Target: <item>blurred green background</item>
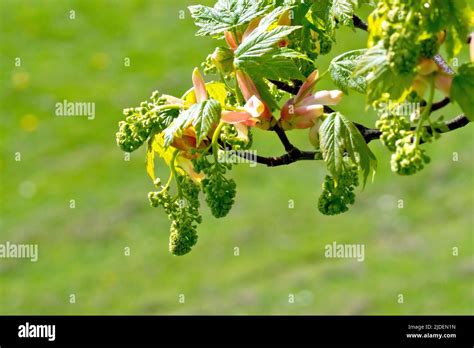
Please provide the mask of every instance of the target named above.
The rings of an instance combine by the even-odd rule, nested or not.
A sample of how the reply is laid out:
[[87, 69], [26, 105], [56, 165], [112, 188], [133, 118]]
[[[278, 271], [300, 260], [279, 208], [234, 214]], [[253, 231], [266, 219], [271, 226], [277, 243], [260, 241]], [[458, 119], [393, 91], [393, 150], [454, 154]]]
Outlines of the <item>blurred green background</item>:
[[[174, 257], [168, 253], [169, 223], [161, 210], [150, 207], [146, 195], [153, 187], [145, 171], [145, 148], [133, 153], [129, 162], [115, 144], [115, 134], [123, 107], [136, 106], [156, 89], [179, 96], [191, 86], [191, 72], [216, 45], [210, 38], [194, 37], [195, 28], [185, 7], [196, 1], [18, 1], [0, 1], [1, 97], [1, 200], [0, 243], [39, 243], [39, 261], [0, 259], [0, 314], [473, 314], [474, 292], [473, 230], [474, 170], [472, 126], [443, 136], [441, 140], [427, 146], [433, 161], [424, 171], [413, 177], [399, 177], [389, 171], [389, 153], [377, 141], [370, 144], [380, 163], [374, 183], [369, 183], [349, 212], [332, 218], [317, 212], [317, 200], [325, 170], [322, 162], [301, 162], [277, 168], [238, 166], [231, 172], [239, 187], [235, 206], [227, 218], [217, 221], [204, 206], [198, 244], [188, 256]], [[352, 92], [337, 108], [351, 119], [372, 127], [376, 115], [364, 109], [364, 97]], [[340, 29], [336, 49], [317, 63], [323, 71], [337, 53], [365, 46], [366, 33]], [[324, 258], [324, 246], [331, 242], [365, 244], [365, 261]], [[55, 117], [55, 104], [64, 100], [97, 103], [95, 120], [84, 117]], [[256, 131], [256, 147], [261, 155], [279, 155], [284, 151], [273, 135]], [[289, 136], [296, 143], [308, 149], [307, 132], [295, 132]], [[449, 118], [458, 114], [459, 108], [451, 105], [441, 111]], [[329, 79], [324, 77], [320, 88], [334, 88]], [[160, 166], [157, 175], [167, 177], [167, 172]], [[398, 294], [404, 294], [404, 304], [398, 303]], [[15, 58], [21, 58], [21, 67], [15, 67]], [[130, 247], [131, 256], [124, 256], [125, 247]], [[453, 256], [453, 247], [459, 248], [459, 256]], [[73, 305], [69, 301], [71, 293], [77, 298]], [[178, 302], [180, 294], [185, 295], [185, 303]], [[75, 199], [75, 209], [70, 209], [70, 200]], [[467, 48], [459, 60], [467, 59]], [[123, 66], [128, 56], [131, 67]], [[294, 200], [294, 209], [289, 208], [289, 200]], [[14, 161], [19, 151], [22, 161]], [[70, 19], [71, 11], [75, 11], [75, 20]], [[403, 200], [403, 209], [398, 208], [399, 200]], [[233, 255], [237, 246], [241, 254]]]

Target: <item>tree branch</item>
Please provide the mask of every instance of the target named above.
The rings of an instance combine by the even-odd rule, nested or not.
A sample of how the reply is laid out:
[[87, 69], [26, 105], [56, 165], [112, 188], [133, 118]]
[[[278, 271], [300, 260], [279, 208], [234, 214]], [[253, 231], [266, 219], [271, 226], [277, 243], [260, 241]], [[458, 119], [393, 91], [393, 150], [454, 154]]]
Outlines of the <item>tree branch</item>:
[[[322, 160], [323, 158], [321, 151], [302, 151], [292, 145], [288, 142], [292, 147], [287, 153], [276, 157], [271, 157], [255, 156], [255, 154], [247, 151], [237, 152], [237, 155], [250, 161], [265, 165], [269, 167], [274, 167], [284, 165], [288, 165], [295, 162], [305, 160]], [[469, 119], [463, 114], [462, 114], [448, 121], [444, 124], [445, 127], [434, 129], [439, 133], [446, 133], [463, 127], [470, 123]], [[361, 133], [367, 143], [373, 140], [380, 138], [381, 132], [377, 129], [371, 129], [357, 123], [353, 123]], [[431, 127], [426, 126], [428, 132], [432, 132]]]
[[276, 86], [279, 90], [284, 91], [293, 95], [295, 95], [297, 94], [300, 87], [301, 86], [301, 81], [299, 81], [300, 83], [296, 83], [297, 79], [293, 81], [293, 85], [290, 85], [284, 82], [275, 80], [269, 80], [270, 82]]
[[353, 23], [355, 27], [360, 29], [364, 31], [368, 31], [368, 27], [367, 23], [366, 23], [360, 18], [357, 15], [353, 15], [352, 20], [353, 18]]
[[295, 146], [292, 144], [291, 143], [288, 138], [285, 131], [281, 127], [279, 123], [278, 122], [270, 129], [272, 130], [277, 134], [280, 140], [284, 147], [284, 148], [287, 152], [288, 153], [294, 149], [295, 149]]
[[[433, 112], [442, 108], [449, 104], [451, 100], [447, 97], [445, 97], [445, 98], [438, 102], [432, 104], [430, 112]], [[422, 106], [424, 106], [426, 105], [426, 101], [425, 104], [422, 103]]]

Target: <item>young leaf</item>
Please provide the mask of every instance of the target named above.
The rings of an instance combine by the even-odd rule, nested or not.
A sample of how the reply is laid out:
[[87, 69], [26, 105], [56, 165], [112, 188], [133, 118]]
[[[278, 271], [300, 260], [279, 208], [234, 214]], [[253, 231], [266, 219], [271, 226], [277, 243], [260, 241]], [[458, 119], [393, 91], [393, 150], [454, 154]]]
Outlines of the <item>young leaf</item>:
[[366, 49], [359, 49], [357, 50], [349, 51], [338, 56], [332, 60], [329, 67], [329, 71], [332, 79], [338, 88], [342, 90], [346, 94], [348, 94], [348, 90], [352, 89], [360, 93], [365, 93], [367, 85], [365, 78], [361, 76], [353, 76], [353, 72], [358, 64], [360, 57], [366, 53]]
[[331, 15], [340, 23], [347, 26], [353, 26], [353, 22], [352, 17], [354, 13], [354, 9], [357, 4], [357, 0], [333, 0], [332, 5], [330, 11]]
[[339, 117], [337, 117], [337, 113], [332, 113], [325, 119], [320, 128], [320, 147], [323, 154], [323, 158], [326, 163], [328, 169], [334, 178], [338, 178], [342, 171], [344, 150], [340, 143], [341, 131], [341, 121]]
[[376, 159], [366, 143], [364, 139], [354, 124], [337, 111], [328, 115], [322, 124], [320, 130], [320, 146], [323, 154], [323, 158], [326, 163], [328, 169], [336, 180], [340, 176], [344, 169], [344, 163], [343, 159], [345, 155], [349, 156], [353, 162], [358, 164], [362, 172], [364, 185], [371, 171], [375, 171], [376, 165]]
[[244, 61], [239, 67], [247, 72], [247, 73], [254, 78], [263, 77], [272, 80], [277, 80], [281, 79], [283, 80], [304, 79], [304, 77], [292, 59], [287, 56], [277, 55], [265, 55], [253, 60]]
[[273, 11], [262, 19], [258, 27], [243, 41], [235, 52], [234, 64], [237, 67], [248, 72], [254, 78], [260, 77], [270, 79], [300, 79], [304, 78], [295, 63], [293, 59], [308, 59], [305, 55], [296, 51], [286, 48], [281, 48], [277, 47], [277, 43], [284, 39], [293, 32], [302, 27], [296, 26], [277, 26], [268, 31], [270, 27], [287, 8], [279, 7]]
[[196, 130], [197, 140], [198, 145], [207, 135], [211, 129], [219, 120], [221, 116], [221, 106], [218, 101], [213, 99], [209, 99], [201, 103], [201, 107], [199, 111], [193, 118], [192, 124]]
[[264, 31], [256, 30], [248, 36], [235, 52], [235, 64], [238, 66], [242, 62], [256, 57], [260, 57], [267, 53], [274, 51], [276, 48], [274, 45], [296, 30], [300, 28], [299, 26], [278, 26], [269, 31]]
[[462, 110], [470, 121], [474, 121], [474, 102], [473, 98], [474, 94], [474, 63], [466, 63], [461, 66], [458, 71], [458, 74], [454, 76], [452, 85], [450, 93], [451, 98], [458, 103]]
[[414, 74], [398, 75], [390, 67], [387, 54], [387, 50], [383, 47], [383, 42], [380, 43], [366, 50], [365, 54], [360, 56], [358, 63], [353, 73], [354, 78], [363, 77], [367, 83], [367, 102], [371, 104], [381, 99], [384, 95], [389, 95], [393, 102], [401, 99], [407, 94], [408, 90], [412, 83], [414, 78]]
[[249, 22], [265, 13], [267, 9], [264, 2], [251, 0], [219, 0], [213, 8], [201, 5], [197, 5], [188, 7], [194, 20], [196, 25], [200, 28], [196, 34], [197, 36], [214, 35], [220, 34], [227, 30], [231, 30]]
[[164, 130], [164, 143], [165, 147], [169, 146], [173, 141], [175, 137], [179, 137], [184, 129], [191, 125], [193, 125], [196, 131], [197, 139], [197, 145], [205, 138], [212, 127], [219, 119], [221, 114], [221, 106], [219, 102], [214, 99], [209, 99], [197, 104], [194, 104], [188, 109], [181, 113], [179, 117], [175, 119], [171, 125]]

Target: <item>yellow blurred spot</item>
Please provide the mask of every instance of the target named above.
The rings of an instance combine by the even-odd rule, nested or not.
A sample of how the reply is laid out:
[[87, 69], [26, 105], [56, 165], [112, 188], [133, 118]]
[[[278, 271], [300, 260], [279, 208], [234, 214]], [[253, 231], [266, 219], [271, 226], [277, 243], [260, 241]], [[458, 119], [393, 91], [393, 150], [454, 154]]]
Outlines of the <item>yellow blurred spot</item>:
[[27, 88], [29, 85], [30, 78], [28, 73], [23, 71], [19, 71], [21, 72], [14, 72], [12, 76], [12, 84], [15, 89], [19, 89], [19, 90]]
[[27, 114], [21, 118], [20, 125], [23, 130], [27, 132], [32, 132], [36, 130], [39, 122], [37, 117], [35, 115], [31, 114]]
[[102, 52], [98, 52], [100, 53], [96, 53], [91, 57], [90, 62], [90, 64], [93, 68], [98, 70], [102, 70], [106, 68], [108, 64], [109, 58], [107, 54]]

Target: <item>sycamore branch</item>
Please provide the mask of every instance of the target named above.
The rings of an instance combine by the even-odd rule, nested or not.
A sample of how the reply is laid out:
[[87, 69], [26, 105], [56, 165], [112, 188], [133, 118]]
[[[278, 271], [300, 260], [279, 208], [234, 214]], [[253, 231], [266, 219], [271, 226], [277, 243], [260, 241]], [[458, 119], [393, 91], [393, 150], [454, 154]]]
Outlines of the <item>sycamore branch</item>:
[[360, 18], [357, 15], [353, 15], [352, 20], [353, 18], [353, 23], [355, 27], [360, 29], [364, 31], [368, 31], [368, 27], [367, 23], [366, 23]]
[[[300, 150], [291, 144], [286, 136], [285, 132], [282, 130], [284, 135], [284, 142], [281, 137], [280, 138], [286, 149], [286, 146], [291, 146], [287, 152], [280, 156], [273, 157], [255, 156], [255, 154], [251, 152], [237, 152], [238, 156], [250, 161], [265, 165], [271, 167], [286, 165], [299, 161], [308, 160], [323, 160], [322, 152], [317, 150], [313, 151], [304, 151]], [[438, 128], [434, 130], [439, 133], [445, 133], [464, 127], [470, 122], [464, 114], [462, 114], [445, 123], [443, 128]], [[353, 123], [359, 130], [367, 143], [373, 140], [380, 138], [381, 132], [377, 129], [371, 129], [357, 123]], [[276, 130], [282, 128], [278, 126], [273, 129], [279, 136], [282, 134]], [[432, 132], [431, 127], [426, 126], [428, 132]]]

